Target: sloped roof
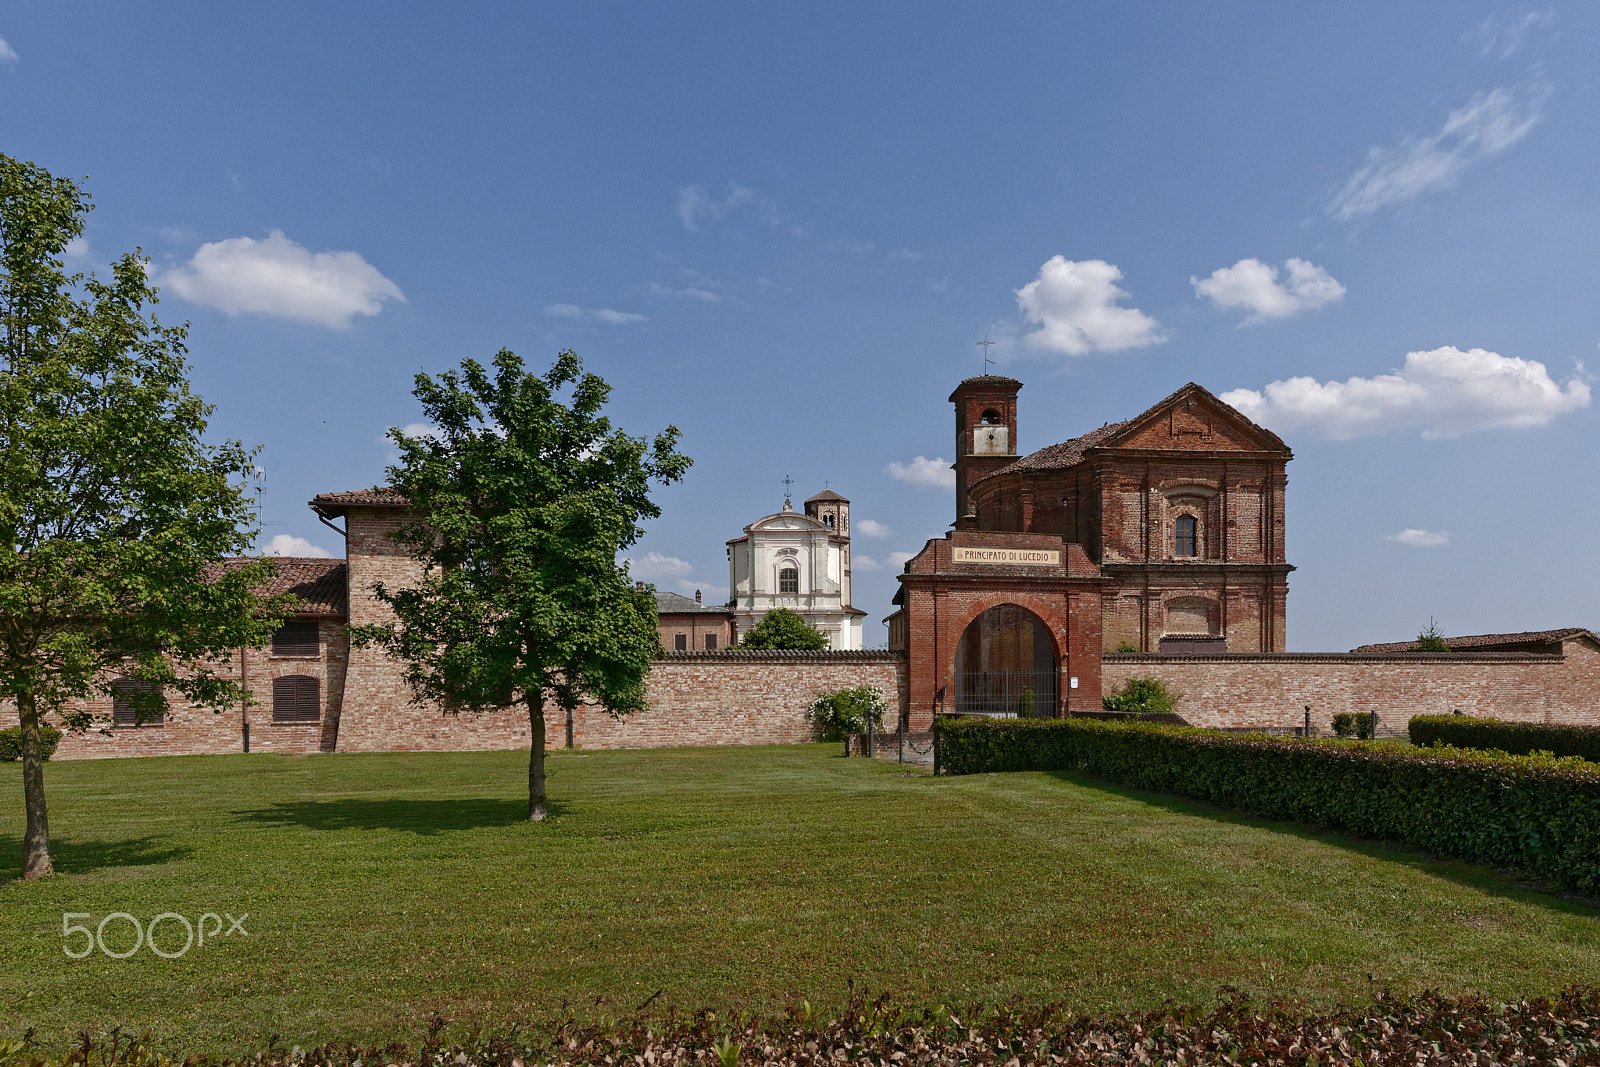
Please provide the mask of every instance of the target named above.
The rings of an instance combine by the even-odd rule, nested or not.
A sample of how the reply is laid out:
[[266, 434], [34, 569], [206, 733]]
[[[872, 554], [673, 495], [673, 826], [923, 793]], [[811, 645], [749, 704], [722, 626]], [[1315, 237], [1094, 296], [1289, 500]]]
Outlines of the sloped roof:
[[[313, 557], [273, 557], [278, 572], [266, 588], [259, 590], [260, 595], [272, 596], [287, 594], [297, 597], [303, 602], [294, 612], [301, 615], [344, 616], [346, 609], [347, 565], [344, 559]], [[220, 569], [229, 570], [259, 561], [259, 557], [231, 557], [220, 561]]]
[[1022, 383], [1016, 379], [1000, 375], [984, 374], [963, 379], [952, 393], [949, 400], [953, 402], [964, 387], [973, 386], [1016, 386], [1020, 389]]
[[1268, 442], [1278, 447], [1288, 448], [1279, 437], [1256, 423], [1197, 384], [1190, 382], [1132, 419], [1110, 423], [1071, 440], [1047, 446], [1016, 460], [984, 477], [981, 481], [1012, 472], [1063, 469], [1074, 466], [1083, 461], [1088, 450], [1098, 447], [1115, 447], [1117, 440], [1186, 395], [1197, 395]]
[[690, 613], [713, 614], [727, 614], [727, 606], [721, 603], [702, 603], [680, 594], [658, 590], [654, 593], [658, 607], [658, 614], [681, 614]]
[[1082, 462], [1086, 451], [1101, 444], [1131, 424], [1131, 421], [1110, 423], [1071, 440], [1047, 446], [1017, 460], [999, 469], [987, 477], [992, 477], [1016, 471], [1059, 469], [1070, 467]]
[[[1484, 651], [1507, 646], [1536, 645], [1554, 645], [1576, 636], [1587, 634], [1592, 638], [1596, 637], [1585, 628], [1575, 627], [1553, 630], [1498, 634], [1473, 635], [1443, 638], [1444, 643], [1453, 651], [1479, 650]], [[1369, 644], [1350, 650], [1356, 653], [1397, 653], [1417, 651], [1418, 641], [1409, 641]]]
[[807, 499], [805, 503], [809, 504], [817, 501], [830, 502], [835, 501], [849, 503], [848, 499], [830, 489], [824, 489], [824, 490]]
[[391, 487], [376, 487], [369, 489], [319, 494], [309, 502], [314, 509], [329, 511], [352, 506], [405, 507], [409, 502], [399, 493]]

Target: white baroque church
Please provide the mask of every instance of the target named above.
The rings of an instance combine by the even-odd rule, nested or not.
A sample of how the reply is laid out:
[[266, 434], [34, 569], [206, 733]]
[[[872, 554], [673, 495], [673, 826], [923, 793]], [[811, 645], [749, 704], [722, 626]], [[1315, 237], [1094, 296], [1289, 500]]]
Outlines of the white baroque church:
[[771, 609], [790, 608], [828, 637], [831, 650], [858, 650], [862, 648], [862, 619], [866, 613], [852, 606], [848, 498], [827, 489], [804, 501], [804, 514], [795, 512], [787, 498], [781, 511], [764, 517], [745, 527], [743, 535], [726, 542], [730, 569], [730, 608], [737, 634], [744, 635]]

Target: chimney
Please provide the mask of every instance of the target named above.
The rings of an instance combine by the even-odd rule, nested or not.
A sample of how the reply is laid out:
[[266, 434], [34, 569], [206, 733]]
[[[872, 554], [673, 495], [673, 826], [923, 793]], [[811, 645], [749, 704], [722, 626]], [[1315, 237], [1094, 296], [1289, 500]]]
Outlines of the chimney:
[[698, 605], [702, 600], [702, 595], [701, 590], [697, 589], [695, 592], [695, 601]]

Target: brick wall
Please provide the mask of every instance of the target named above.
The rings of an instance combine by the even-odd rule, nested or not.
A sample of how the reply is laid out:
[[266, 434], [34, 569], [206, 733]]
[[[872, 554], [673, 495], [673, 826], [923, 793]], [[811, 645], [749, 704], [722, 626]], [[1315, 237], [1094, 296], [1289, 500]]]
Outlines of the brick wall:
[[1333, 714], [1379, 712], [1379, 734], [1405, 736], [1408, 719], [1417, 714], [1446, 714], [1458, 708], [1466, 714], [1521, 721], [1600, 725], [1600, 648], [1582, 637], [1565, 642], [1562, 656], [1518, 653], [1386, 654], [1230, 654], [1210, 656], [1109, 655], [1104, 660], [1104, 682], [1107, 693], [1133, 675], [1156, 676], [1181, 695], [1176, 711], [1192, 725], [1229, 728], [1301, 726], [1305, 705], [1312, 705], [1312, 725], [1327, 735]]
[[[794, 653], [790, 652], [668, 653], [654, 663], [647, 684], [648, 711], [618, 722], [599, 707], [583, 706], [574, 714], [574, 745], [579, 748], [634, 748], [700, 745], [797, 743], [814, 739], [815, 731], [805, 717], [805, 710], [819, 693], [865, 684], [881, 687], [895, 718], [904, 684], [904, 657], [890, 651]], [[341, 751], [488, 750], [526, 748], [530, 727], [524, 709], [511, 709], [481, 714], [444, 715], [436, 707], [419, 707], [400, 696], [347, 715], [338, 746]], [[546, 743], [553, 748], [565, 745], [565, 714], [554, 707], [546, 709]], [[359, 718], [360, 731], [347, 728]]]
[[[278, 657], [271, 654], [270, 645], [248, 651], [244, 678], [255, 702], [248, 708], [252, 752], [304, 753], [333, 750], [340, 717], [349, 650], [347, 633], [342, 618], [318, 618], [319, 654], [312, 657]], [[162, 724], [147, 723], [139, 726], [106, 726], [109, 734], [95, 731], [85, 735], [64, 735], [54, 759], [76, 759], [133, 756], [233, 753], [243, 751], [244, 708], [236, 705], [219, 713], [174, 700]], [[323, 712], [319, 722], [274, 723], [272, 719], [272, 679], [289, 675], [310, 675], [318, 680]], [[240, 654], [217, 666], [219, 674], [237, 682], [240, 678]], [[113, 700], [102, 696], [86, 705], [90, 711], [110, 719]]]

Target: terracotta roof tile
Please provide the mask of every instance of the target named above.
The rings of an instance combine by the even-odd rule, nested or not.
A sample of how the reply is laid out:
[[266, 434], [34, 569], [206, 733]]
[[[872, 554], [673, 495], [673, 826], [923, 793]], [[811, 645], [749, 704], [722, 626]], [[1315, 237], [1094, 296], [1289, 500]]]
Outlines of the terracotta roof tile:
[[810, 503], [818, 501], [839, 501], [849, 503], [848, 499], [830, 489], [824, 489], [824, 490], [807, 499], [804, 503]]
[[318, 494], [310, 503], [313, 509], [321, 505], [325, 508], [332, 508], [354, 506], [381, 506], [402, 507], [407, 505], [407, 500], [391, 487], [375, 487], [370, 489]]
[[1117, 422], [1108, 424], [1081, 436], [1064, 442], [1047, 446], [1017, 460], [988, 475], [985, 479], [1012, 472], [1030, 470], [1062, 469], [1081, 463], [1086, 451], [1100, 444], [1128, 426], [1130, 422]]
[[[1452, 651], [1483, 650], [1512, 645], [1554, 644], [1571, 637], [1589, 632], [1584, 628], [1577, 627], [1553, 630], [1500, 634], [1473, 635], [1443, 638], [1444, 642]], [[1351, 649], [1355, 653], [1397, 653], [1417, 651], [1417, 641], [1408, 641], [1370, 644]]]
[[699, 613], [728, 614], [727, 604], [707, 602], [702, 603], [691, 598], [674, 593], [659, 590], [654, 593], [657, 602], [659, 614], [678, 614]]
[[[303, 602], [295, 614], [344, 617], [346, 609], [347, 563], [344, 559], [299, 557], [273, 557], [277, 567], [277, 574], [267, 588], [260, 591], [263, 595], [291, 594]], [[221, 568], [230, 569], [256, 562], [259, 557], [233, 557], [221, 561]]]

